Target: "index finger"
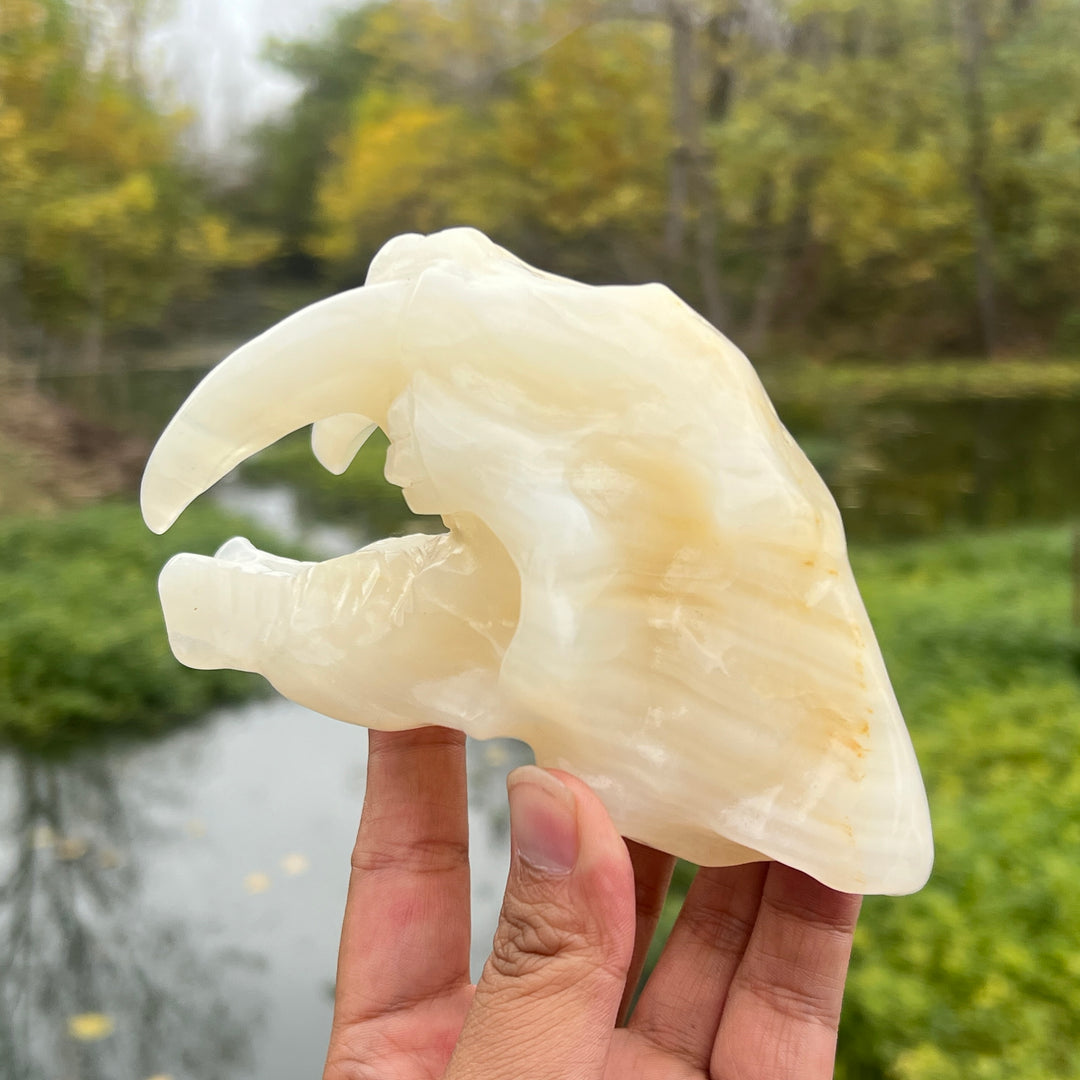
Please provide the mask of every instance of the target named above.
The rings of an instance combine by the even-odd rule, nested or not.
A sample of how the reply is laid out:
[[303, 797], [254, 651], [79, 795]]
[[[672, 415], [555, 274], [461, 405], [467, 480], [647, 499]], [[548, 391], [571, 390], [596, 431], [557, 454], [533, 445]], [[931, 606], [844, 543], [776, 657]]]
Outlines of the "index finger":
[[401, 732], [370, 731], [367, 786], [359, 831], [353, 854], [337, 975], [334, 1028], [353, 1025], [457, 990], [469, 983], [470, 893], [465, 735], [445, 728], [431, 727]]
[[769, 868], [756, 921], [743, 958], [733, 978], [711, 1058], [714, 1075], [733, 1075], [754, 1080], [780, 1080], [795, 1076], [809, 1080], [829, 1080], [832, 1076], [844, 985], [861, 897], [833, 891], [805, 874], [775, 862]]

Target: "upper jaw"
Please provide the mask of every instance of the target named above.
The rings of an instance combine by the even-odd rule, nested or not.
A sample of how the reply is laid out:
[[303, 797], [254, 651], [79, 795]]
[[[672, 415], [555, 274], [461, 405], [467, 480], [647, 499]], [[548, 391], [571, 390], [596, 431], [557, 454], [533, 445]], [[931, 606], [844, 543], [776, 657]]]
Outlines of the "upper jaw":
[[355, 438], [346, 439], [342, 431], [373, 430], [383, 419], [402, 382], [396, 338], [408, 294], [404, 284], [390, 283], [343, 293], [305, 309], [238, 349], [206, 376], [170, 422], [151, 453], [142, 481], [141, 504], [145, 523], [155, 532], [164, 532], [191, 501], [229, 473], [237, 464], [298, 428], [345, 413], [351, 418], [325, 429], [323, 455], [338, 467], [346, 449], [358, 450]]
[[532, 269], [473, 229], [452, 229], [429, 236], [407, 234], [387, 242], [373, 261], [365, 286], [329, 298], [301, 310], [235, 351], [207, 375], [167, 426], [150, 456], [142, 481], [141, 504], [145, 522], [154, 532], [165, 532], [188, 504], [247, 458], [301, 427], [313, 424], [313, 452], [331, 472], [342, 473], [375, 427], [386, 428], [389, 408], [408, 383], [410, 358], [403, 355], [402, 338], [416, 335], [410, 316], [427, 272], [463, 283], [511, 281], [523, 277], [575, 284]]

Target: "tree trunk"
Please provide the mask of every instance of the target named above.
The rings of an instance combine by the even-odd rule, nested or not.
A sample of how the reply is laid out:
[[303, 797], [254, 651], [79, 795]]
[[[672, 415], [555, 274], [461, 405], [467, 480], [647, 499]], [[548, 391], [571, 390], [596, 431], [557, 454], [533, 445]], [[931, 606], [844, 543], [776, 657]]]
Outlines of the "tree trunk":
[[809, 202], [814, 178], [813, 169], [805, 164], [795, 176], [796, 200], [793, 208], [776, 240], [755, 293], [754, 302], [746, 335], [746, 346], [751, 355], [761, 352], [771, 333], [779, 302], [784, 294], [784, 286], [790, 278], [789, 270], [795, 257], [806, 249], [811, 233]]
[[693, 21], [687, 5], [679, 0], [672, 0], [668, 6], [668, 20], [671, 32], [672, 98], [672, 125], [674, 138], [670, 157], [668, 205], [664, 239], [665, 255], [673, 270], [679, 271], [685, 263], [687, 223], [690, 209], [691, 183], [696, 145], [696, 127], [694, 94], [695, 58]]
[[99, 257], [95, 262], [94, 282], [91, 298], [91, 310], [84, 331], [81, 362], [81, 370], [86, 373], [99, 373], [102, 369], [105, 322], [105, 273]]
[[[664, 250], [673, 276], [677, 279], [692, 267], [699, 292], [703, 314], [716, 325], [724, 325], [727, 315], [717, 265], [717, 238], [718, 228], [716, 196], [711, 177], [711, 163], [704, 147], [705, 110], [700, 99], [698, 80], [700, 66], [697, 15], [693, 0], [668, 0], [667, 15], [671, 36], [673, 149], [670, 168], [668, 212], [664, 240]], [[693, 261], [688, 258], [688, 235], [693, 224]]]
[[986, 42], [985, 14], [982, 0], [960, 0], [961, 65], [964, 88], [968, 141], [966, 165], [966, 182], [971, 200], [973, 217], [974, 265], [980, 339], [984, 355], [992, 357], [997, 347], [997, 310], [995, 272], [995, 245], [990, 217], [986, 175], [990, 150], [990, 136], [984, 89], [984, 77]]
[[718, 227], [716, 201], [716, 195], [706, 167], [697, 170], [697, 200], [698, 206], [696, 248], [698, 278], [702, 294], [703, 312], [707, 319], [719, 328], [723, 328], [727, 323], [727, 309], [722, 293], [717, 262], [718, 245], [717, 240]]

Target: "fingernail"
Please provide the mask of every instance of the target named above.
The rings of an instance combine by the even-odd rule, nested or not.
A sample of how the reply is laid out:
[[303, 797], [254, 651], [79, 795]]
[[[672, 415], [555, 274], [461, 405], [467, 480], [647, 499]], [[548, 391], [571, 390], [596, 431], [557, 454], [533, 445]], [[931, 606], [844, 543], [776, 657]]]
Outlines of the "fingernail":
[[576, 864], [579, 849], [576, 801], [572, 791], [554, 776], [535, 766], [524, 766], [513, 771], [508, 778], [512, 843], [519, 858], [536, 869], [555, 874], [568, 874]]

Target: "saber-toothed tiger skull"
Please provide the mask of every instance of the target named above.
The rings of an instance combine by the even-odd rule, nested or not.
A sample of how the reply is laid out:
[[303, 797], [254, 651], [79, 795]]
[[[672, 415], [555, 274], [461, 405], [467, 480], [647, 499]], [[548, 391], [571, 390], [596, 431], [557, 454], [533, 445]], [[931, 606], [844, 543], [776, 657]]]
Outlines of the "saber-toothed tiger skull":
[[390, 438], [385, 472], [417, 514], [441, 514], [448, 532], [383, 540], [324, 563], [291, 562], [232, 539], [213, 558], [180, 554], [165, 567], [159, 586], [176, 657], [191, 667], [257, 670], [289, 698], [334, 717], [383, 730], [447, 724], [480, 738], [509, 735], [530, 743], [540, 764], [570, 770], [593, 786], [626, 836], [709, 866], [776, 858], [846, 891], [900, 893], [917, 890], [929, 875], [932, 850], [928, 810], [916, 759], [848, 562], [839, 511], [821, 480], [779, 421], [748, 360], [664, 286], [591, 287], [535, 270], [471, 229], [394, 238], [375, 257], [365, 286], [304, 309], [237, 351], [206, 377], [166, 429], [146, 466], [141, 503], [150, 528], [165, 531], [186, 505], [244, 459], [301, 426], [313, 423], [313, 452], [330, 471], [342, 472], [376, 425]]

